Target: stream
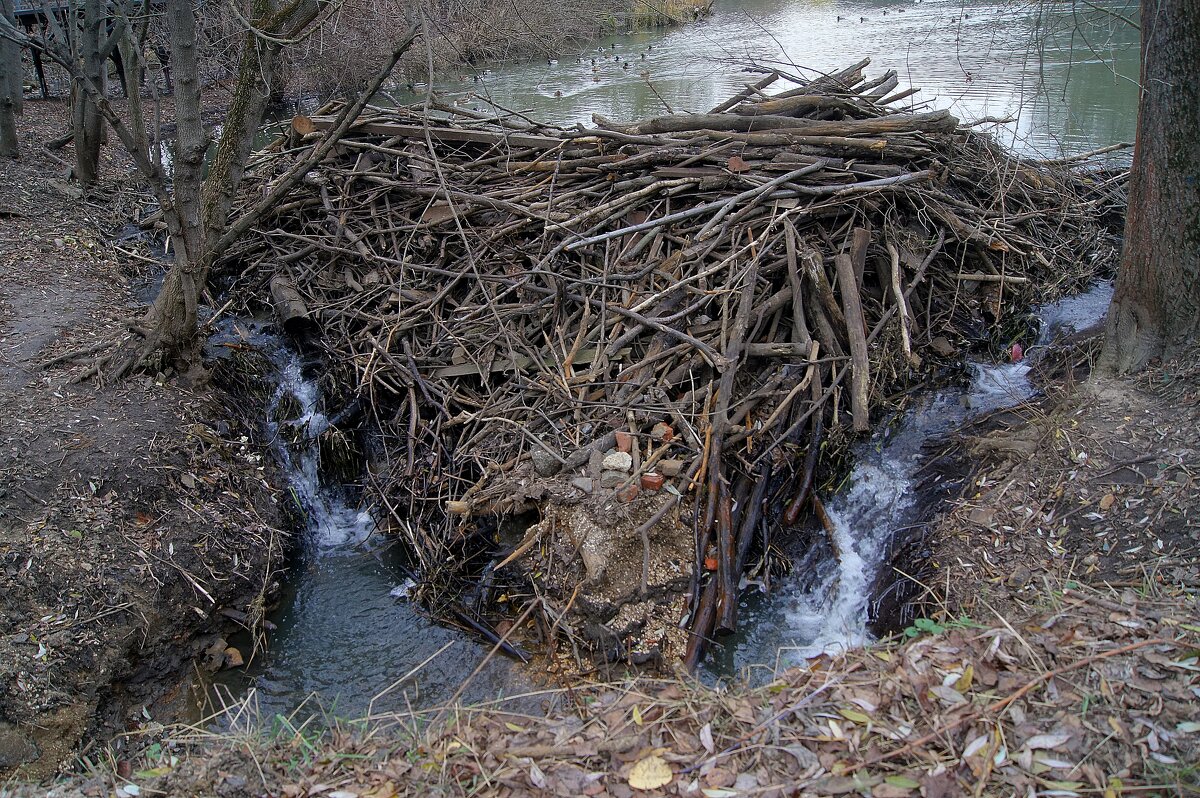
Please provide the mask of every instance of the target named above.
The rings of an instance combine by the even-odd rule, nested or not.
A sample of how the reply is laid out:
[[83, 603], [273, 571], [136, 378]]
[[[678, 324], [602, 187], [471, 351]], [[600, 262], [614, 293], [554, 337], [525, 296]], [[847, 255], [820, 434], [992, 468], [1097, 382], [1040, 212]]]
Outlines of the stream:
[[[895, 68], [904, 84], [923, 88], [910, 102], [950, 108], [964, 120], [1001, 119], [988, 127], [1001, 141], [1022, 154], [1058, 157], [1133, 139], [1137, 104], [1138, 33], [1099, 11], [977, 0], [719, 0], [712, 16], [698, 25], [612, 37], [573, 52], [447, 76], [433, 87], [445, 100], [484, 110], [480, 97], [555, 124], [589, 123], [592, 113], [627, 121], [670, 111], [707, 110], [756, 78], [741, 69], [748, 57], [792, 69], [832, 70], [870, 56], [869, 76]], [[286, 400], [300, 407], [298, 418], [266, 422], [295, 500], [306, 518], [298, 554], [276, 610], [268, 648], [243, 669], [218, 673], [218, 688], [235, 697], [248, 696], [260, 716], [326, 712], [348, 718], [438, 704], [452, 697], [491, 647], [431, 622], [406, 601], [404, 558], [375, 531], [376, 519], [350, 489], [322, 484], [313, 440], [327, 422], [311, 365], [275, 339], [262, 340], [279, 380], [270, 415]], [[1031, 395], [1027, 363], [970, 363], [971, 386], [925, 394], [901, 420], [859, 444], [848, 488], [827, 503], [842, 558], [806, 562], [818, 554], [794, 552], [796, 576], [775, 585], [771, 596], [745, 598], [750, 622], [705, 662], [711, 674], [728, 674], [752, 666], [772, 667], [870, 640], [867, 622], [870, 587], [892, 534], [915, 517], [914, 482], [924, 445], [978, 413], [1019, 403]], [[1045, 346], [1058, 331], [1085, 327], [1103, 316], [1111, 286], [1103, 283], [1090, 292], [1037, 310], [1042, 326], [1037, 346]], [[470, 681], [462, 700], [479, 701], [529, 689], [519, 669], [498, 656]], [[427, 88], [420, 84], [393, 92], [394, 102], [418, 102]], [[1123, 14], [1136, 14], [1137, 2], [1098, 0], [1096, 4]]]
[[1029, 378], [1031, 362], [1059, 336], [1092, 328], [1103, 319], [1114, 291], [1112, 281], [1101, 281], [1085, 292], [1034, 309], [1039, 331], [1035, 342], [1025, 350], [1026, 357], [1016, 362], [990, 362], [968, 359], [969, 386], [925, 392], [900, 419], [857, 445], [853, 453], [855, 464], [844, 489], [825, 504], [834, 532], [834, 546], [841, 556], [830, 558], [828, 547], [812, 546], [791, 553], [796, 564], [792, 575], [773, 587], [771, 596], [762, 602], [742, 594], [748, 620], [723, 647], [716, 647], [708, 663], [711, 674], [725, 675], [765, 666], [772, 671], [818, 656], [870, 643], [869, 623], [872, 588], [883, 567], [892, 539], [919, 522], [917, 476], [925, 460], [924, 447], [980, 414], [1014, 406], [1036, 395]]
[[[373, 509], [361, 506], [355, 491], [345, 486], [329, 485], [322, 479], [317, 438], [329, 425], [316, 379], [322, 364], [308, 360], [280, 341], [251, 325], [253, 343], [269, 357], [277, 384], [269, 404], [265, 427], [292, 498], [304, 518], [297, 552], [276, 609], [269, 618], [274, 627], [267, 649], [242, 669], [220, 672], [214, 681], [222, 694], [249, 698], [257, 716], [325, 714], [348, 719], [438, 705], [452, 698], [491, 649], [467, 635], [434, 623], [406, 600], [410, 584], [399, 544], [377, 533]], [[507, 659], [496, 656], [472, 679], [460, 698], [476, 703], [508, 694], [526, 683]], [[236, 640], [246, 652], [250, 650], [248, 641]]]

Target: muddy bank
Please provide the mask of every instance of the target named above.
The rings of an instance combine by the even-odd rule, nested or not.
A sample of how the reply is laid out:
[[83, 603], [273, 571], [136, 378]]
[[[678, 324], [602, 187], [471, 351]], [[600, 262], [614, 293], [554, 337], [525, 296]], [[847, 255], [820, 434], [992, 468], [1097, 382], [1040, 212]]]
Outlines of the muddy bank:
[[[149, 260], [134, 241], [123, 241], [112, 234], [141, 209], [143, 200], [117, 147], [105, 150], [104, 181], [91, 198], [61, 178], [59, 166], [27, 147], [20, 161], [0, 161], [0, 381], [0, 711], [0, 777], [38, 778], [53, 774], [79, 751], [95, 750], [114, 735], [173, 720], [189, 699], [179, 685], [193, 667], [222, 666], [227, 658], [220, 634], [259, 616], [280, 564], [283, 540], [268, 468], [254, 442], [255, 430], [227, 409], [236, 405], [197, 373], [166, 382], [161, 375], [112, 385], [102, 381], [68, 384], [88, 364], [87, 352], [119, 332], [138, 311], [129, 287]], [[28, 101], [20, 126], [30, 142], [51, 139], [67, 126], [65, 103]]]
[[1200, 461], [1200, 349], [1172, 363], [1158, 365], [1134, 379], [1088, 379], [1102, 340], [1098, 331], [1070, 342], [1045, 363], [1048, 378], [1044, 395], [1007, 412], [984, 428], [963, 430], [962, 447], [974, 464], [966, 494], [935, 528], [932, 585], [937, 602], [987, 622], [1041, 603], [1047, 579], [1106, 585], [1122, 591], [1170, 590], [1193, 600], [1200, 583], [1200, 512], [1195, 464]]

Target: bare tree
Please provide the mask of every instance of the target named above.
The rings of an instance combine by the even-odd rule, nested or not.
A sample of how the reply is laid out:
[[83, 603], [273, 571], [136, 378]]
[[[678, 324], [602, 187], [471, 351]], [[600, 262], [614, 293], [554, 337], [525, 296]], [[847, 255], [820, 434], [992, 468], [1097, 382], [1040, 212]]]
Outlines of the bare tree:
[[1200, 84], [1196, 80], [1200, 61], [1200, 5], [1193, 0], [1145, 0], [1142, 10], [1142, 64], [1137, 136], [1130, 183], [1124, 247], [1099, 367], [1102, 372], [1121, 373], [1139, 370], [1156, 358], [1168, 359], [1200, 336], [1200, 103]]
[[[23, 87], [20, 47], [16, 42], [0, 36], [0, 157], [16, 158], [19, 154], [19, 142], [17, 133], [16, 118], [22, 111]], [[15, 27], [16, 23], [13, 0], [0, 0], [0, 16], [5, 24]]]
[[[230, 106], [212, 160], [205, 171], [205, 157], [212, 143], [203, 125], [201, 72], [197, 57], [196, 16], [191, 0], [166, 0], [165, 9], [175, 87], [175, 154], [171, 179], [165, 175], [156, 140], [150, 137], [138, 103], [131, 105], [136, 111], [122, 116], [107, 100], [100, 82], [64, 50], [30, 38], [0, 20], [0, 36], [42, 49], [68, 71], [120, 139], [161, 206], [175, 260], [143, 322], [131, 326], [135, 336], [94, 366], [94, 371], [106, 367], [119, 376], [139, 367], [154, 368], [165, 360], [184, 370], [194, 355], [198, 325], [198, 305], [214, 258], [302, 180], [303, 175], [332, 149], [416, 38], [416, 28], [411, 28], [355, 102], [345, 105], [321, 146], [281, 178], [267, 195], [237, 219], [230, 219], [230, 211], [269, 98], [274, 64], [282, 48], [305, 37], [334, 6], [332, 0], [247, 0], [247, 6], [236, 11], [244, 21], [244, 33]], [[145, 57], [128, 45], [124, 51], [137, 54], [144, 66]], [[134, 26], [120, 25], [123, 36]]]

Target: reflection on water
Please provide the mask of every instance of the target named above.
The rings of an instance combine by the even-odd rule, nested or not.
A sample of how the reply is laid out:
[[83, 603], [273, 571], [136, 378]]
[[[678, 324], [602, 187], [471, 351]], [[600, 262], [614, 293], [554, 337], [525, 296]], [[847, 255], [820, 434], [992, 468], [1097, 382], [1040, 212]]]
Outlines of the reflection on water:
[[[484, 107], [469, 95], [479, 93], [508, 108], [530, 111], [536, 119], [563, 124], [588, 123], [594, 112], [623, 122], [671, 111], [706, 111], [758, 77], [740, 70], [747, 59], [778, 65], [789, 71], [840, 69], [865, 57], [872, 58], [872, 74], [895, 68], [903, 84], [922, 88], [908, 103], [952, 108], [962, 119], [1014, 118], [999, 129], [1005, 143], [1023, 152], [1048, 156], [1080, 152], [1120, 141], [1133, 141], [1137, 95], [1138, 32], [1109, 14], [1052, 0], [1045, 5], [979, 0], [719, 0], [711, 19], [663, 32], [645, 32], [607, 39], [582, 50], [520, 64], [502, 65], [436, 83], [437, 91], [467, 107]], [[1101, 0], [1099, 4], [1126, 16], [1137, 16], [1137, 0]], [[407, 92], [396, 99], [410, 103], [418, 96]]]

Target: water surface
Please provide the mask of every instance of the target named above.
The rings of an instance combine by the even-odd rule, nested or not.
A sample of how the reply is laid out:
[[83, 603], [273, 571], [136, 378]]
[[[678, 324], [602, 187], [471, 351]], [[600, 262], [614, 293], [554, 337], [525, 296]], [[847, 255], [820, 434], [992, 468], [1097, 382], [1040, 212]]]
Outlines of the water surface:
[[[590, 123], [593, 113], [625, 122], [672, 111], [704, 112], [762, 76], [742, 70], [748, 60], [808, 75], [840, 69], [869, 56], [871, 76], [895, 68], [903, 86], [921, 87], [922, 91], [900, 105], [951, 109], [964, 120], [1012, 119], [992, 127], [1006, 144], [1026, 154], [1052, 156], [1077, 153], [1133, 138], [1136, 118], [1139, 33], [1113, 15], [1138, 16], [1134, 0], [1036, 4], [971, 0], [720, 0], [707, 21], [677, 28], [608, 38], [579, 51], [447, 76], [435, 82], [436, 90], [455, 102], [482, 110], [485, 106], [471, 95], [484, 96], [509, 109], [527, 111], [534, 119], [562, 124]], [[397, 95], [402, 102], [417, 99], [421, 89]]]

